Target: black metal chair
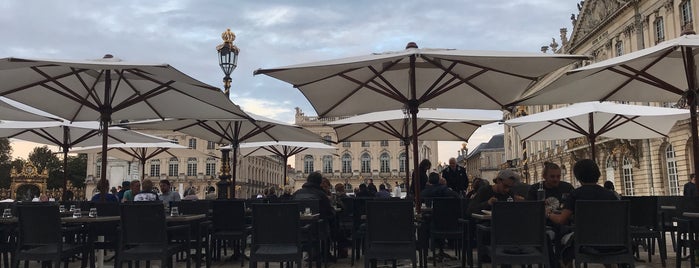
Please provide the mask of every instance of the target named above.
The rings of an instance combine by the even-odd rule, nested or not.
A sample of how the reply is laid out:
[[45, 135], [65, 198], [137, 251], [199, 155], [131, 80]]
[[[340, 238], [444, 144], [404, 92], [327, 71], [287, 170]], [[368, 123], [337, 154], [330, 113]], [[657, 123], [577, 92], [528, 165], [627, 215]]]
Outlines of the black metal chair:
[[682, 214], [686, 212], [693, 213], [699, 213], [699, 198], [695, 197], [683, 197], [677, 206], [677, 214], [680, 215], [674, 219], [677, 223], [676, 246], [677, 246], [676, 253], [676, 264], [678, 268], [681, 266], [682, 261], [686, 259], [689, 261], [690, 267], [696, 267], [696, 262], [695, 258], [696, 250], [699, 246], [699, 219], [684, 217]]
[[[17, 235], [16, 226], [13, 224], [9, 224], [0, 226], [0, 253], [2, 257], [3, 264], [5, 268], [10, 268], [10, 260], [15, 250], [16, 246], [16, 241]], [[15, 202], [2, 202], [0, 205], [0, 211], [4, 211], [5, 209], [9, 209], [12, 215], [16, 215]]]
[[459, 220], [459, 222], [463, 231], [462, 242], [462, 251], [461, 255], [462, 259], [462, 267], [466, 267], [467, 263], [470, 268], [473, 266], [473, 246], [475, 243], [475, 225], [470, 219], [470, 215], [468, 213], [468, 207], [471, 199], [465, 198], [460, 198], [461, 206], [461, 217]]
[[634, 267], [635, 260], [631, 246], [631, 237], [629, 229], [629, 201], [577, 201], [575, 209], [575, 236], [574, 240], [575, 262], [576, 267], [580, 267], [580, 263], [591, 263], [614, 264], [624, 263]]
[[133, 203], [125, 203], [120, 206], [121, 224], [121, 232], [117, 254], [115, 260], [115, 267], [120, 268], [123, 261], [161, 260], [161, 267], [174, 267], [172, 257], [178, 253], [185, 252], [186, 256], [186, 264], [187, 268], [191, 266], [190, 250], [189, 239], [185, 239], [183, 243], [170, 243], [169, 233], [179, 232], [178, 236], [189, 236], [189, 226], [177, 226], [167, 227], [164, 207], [162, 202], [137, 202]]
[[[666, 233], [669, 232], [671, 238], [672, 248], [677, 252], [676, 242], [675, 238], [676, 238], [677, 225], [676, 218], [681, 217], [681, 213], [677, 208], [680, 204], [684, 197], [680, 196], [658, 196], [658, 202], [659, 218], [662, 230], [662, 237], [666, 237]], [[673, 207], [676, 209], [662, 209], [662, 207]]]
[[652, 262], [652, 257], [655, 253], [655, 245], [657, 241], [661, 259], [662, 265], [665, 266], [667, 257], [665, 240], [662, 234], [662, 226], [658, 217], [658, 196], [643, 196], [641, 197], [624, 197], [623, 200], [629, 200], [630, 220], [630, 230], [636, 256], [639, 257], [639, 246], [647, 247], [648, 257], [648, 262]]
[[354, 265], [355, 260], [359, 260], [361, 253], [364, 236], [366, 232], [366, 226], [361, 216], [366, 215], [366, 202], [374, 199], [372, 198], [358, 197], [353, 199], [353, 206], [352, 204], [353, 212], [352, 229], [351, 236], [352, 244], [351, 265]]
[[[302, 244], [306, 250], [310, 253], [312, 259], [317, 261], [317, 265], [319, 268], [322, 263], [325, 263], [327, 267], [327, 258], [330, 237], [329, 234], [329, 223], [323, 219], [310, 222], [302, 222], [303, 225], [305, 223], [310, 224], [308, 232], [302, 232]], [[298, 204], [298, 209], [300, 213], [304, 213], [307, 208], [310, 209], [311, 214], [316, 214], [320, 213], [320, 200], [316, 199], [295, 199], [291, 200], [285, 200], [282, 202], [290, 203], [294, 203]]]
[[[191, 243], [201, 243], [195, 246], [199, 247], [198, 252], [203, 252], [205, 259], [205, 264], [207, 268], [211, 266], [212, 259], [211, 240], [212, 227], [213, 223], [210, 219], [211, 211], [211, 200], [183, 200], [181, 201], [171, 202], [171, 207], [177, 207], [180, 213], [187, 215], [193, 215], [202, 214], [207, 215], [207, 219], [198, 223], [198, 230], [192, 229], [190, 235], [192, 239]], [[201, 258], [196, 260], [200, 262]]]
[[[455, 246], [455, 252], [459, 251], [459, 246], [463, 239], [463, 230], [459, 223], [459, 219], [462, 215], [461, 202], [459, 198], [431, 198], [432, 210], [430, 220], [430, 246], [433, 257], [433, 264], [435, 267], [439, 256], [435, 253], [437, 246], [443, 246], [442, 242], [446, 239], [452, 241], [456, 241]], [[440, 248], [440, 254], [442, 253]]]
[[61, 260], [65, 260], [65, 267], [68, 266], [68, 258], [82, 254], [81, 267], [86, 267], [88, 252], [88, 247], [83, 244], [65, 242], [64, 235], [67, 230], [62, 227], [58, 205], [54, 203], [45, 203], [41, 204], [33, 203], [17, 205], [18, 226], [19, 230], [17, 246], [12, 262], [12, 267], [17, 268], [20, 260], [30, 261], [28, 260], [47, 261], [54, 263], [56, 267], [60, 267]]
[[[93, 223], [91, 227], [94, 236], [100, 236], [104, 237], [103, 241], [93, 241], [93, 249], [98, 249], [111, 250], [117, 252], [119, 235], [118, 236], [119, 222], [102, 222], [100, 223]], [[96, 208], [98, 216], [120, 216], [119, 203], [111, 202], [95, 202], [91, 204], [92, 208]], [[95, 252], [92, 252], [91, 257], [91, 261], [93, 260]]]
[[[238, 256], [241, 260], [241, 266], [244, 266], [245, 259], [244, 254], [246, 246], [246, 241], [249, 234], [246, 224], [245, 215], [245, 201], [241, 200], [216, 200], [211, 201], [212, 215], [212, 221], [211, 240], [213, 245], [222, 245], [226, 241], [234, 242], [233, 247], [238, 249], [233, 256]], [[216, 247], [217, 248], [210, 251], [220, 257], [220, 247]]]
[[298, 267], [303, 267], [303, 254], [300, 235], [301, 228], [298, 210], [298, 204], [292, 203], [276, 203], [274, 204], [254, 204], [252, 210], [253, 217], [252, 234], [252, 241], [250, 249], [250, 267], [257, 267], [257, 262], [296, 262]]
[[545, 231], [545, 210], [544, 203], [539, 201], [528, 201], [524, 202], [497, 202], [493, 204], [491, 226], [490, 246], [487, 248], [490, 253], [493, 268], [503, 264], [520, 264], [522, 265], [537, 264], [540, 266], [549, 266], [549, 257], [548, 240]]
[[380, 201], [368, 201], [366, 204], [366, 227], [364, 261], [365, 267], [369, 267], [371, 261], [380, 259], [387, 260], [410, 259], [414, 268], [417, 264], [415, 233], [413, 202], [407, 201], [394, 201], [390, 202]]

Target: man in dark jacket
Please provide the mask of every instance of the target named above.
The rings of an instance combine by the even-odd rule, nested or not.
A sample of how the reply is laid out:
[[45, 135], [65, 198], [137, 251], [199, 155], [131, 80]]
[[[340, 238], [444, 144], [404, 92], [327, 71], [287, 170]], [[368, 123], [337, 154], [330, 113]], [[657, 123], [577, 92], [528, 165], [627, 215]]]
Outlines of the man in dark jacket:
[[443, 179], [442, 179], [438, 173], [432, 172], [428, 177], [428, 181], [429, 185], [427, 185], [425, 189], [421, 191], [421, 197], [427, 199], [431, 198], [448, 197], [455, 197], [455, 198], [459, 196], [459, 194], [451, 189], [446, 185], [447, 182]]
[[460, 195], [464, 195], [469, 185], [468, 177], [465, 168], [457, 165], [455, 158], [450, 158], [448, 167], [443, 170], [441, 176], [446, 180], [447, 186]]
[[293, 195], [293, 200], [300, 200], [315, 199], [319, 200], [319, 207], [320, 217], [327, 220], [330, 220], [334, 218], [335, 211], [331, 204], [331, 202], [329, 198], [321, 187], [322, 178], [322, 174], [315, 172], [311, 172], [307, 178], [307, 182], [303, 184], [302, 188], [296, 191]]
[[690, 181], [685, 184], [684, 183], [683, 196], [691, 197], [694, 197], [699, 196], [697, 193], [696, 181], [695, 174], [693, 173], [691, 174], [690, 175]]

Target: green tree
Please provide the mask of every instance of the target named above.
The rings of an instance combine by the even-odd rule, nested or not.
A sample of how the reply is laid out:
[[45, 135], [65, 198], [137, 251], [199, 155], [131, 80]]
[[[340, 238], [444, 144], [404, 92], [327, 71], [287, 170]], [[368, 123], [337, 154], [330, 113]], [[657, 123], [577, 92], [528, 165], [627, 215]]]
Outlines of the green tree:
[[51, 189], [60, 188], [63, 186], [63, 182], [62, 163], [58, 157], [46, 146], [36, 147], [30, 153], [28, 157], [30, 162], [36, 167], [38, 172], [42, 172], [47, 169], [49, 177], [47, 183], [47, 188]]
[[11, 182], [10, 177], [11, 170], [11, 166], [10, 162], [12, 149], [9, 140], [6, 138], [0, 138], [0, 188], [9, 188]]
[[69, 178], [72, 184], [76, 187], [84, 187], [85, 185], [86, 174], [87, 164], [87, 154], [79, 154], [76, 156], [69, 156], [68, 159], [68, 167], [67, 167]]

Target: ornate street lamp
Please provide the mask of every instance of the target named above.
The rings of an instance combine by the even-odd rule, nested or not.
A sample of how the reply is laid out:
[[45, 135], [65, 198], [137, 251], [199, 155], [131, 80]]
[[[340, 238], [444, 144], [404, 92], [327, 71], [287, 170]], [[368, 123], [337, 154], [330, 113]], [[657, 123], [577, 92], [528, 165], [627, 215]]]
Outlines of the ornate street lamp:
[[[231, 79], [230, 75], [237, 66], [237, 61], [239, 50], [233, 43], [236, 37], [234, 33], [228, 28], [221, 36], [224, 42], [216, 47], [219, 58], [219, 65], [224, 73], [225, 75], [223, 79], [225, 96], [229, 98], [230, 92]], [[221, 174], [219, 177], [220, 181], [217, 182], [218, 192], [218, 199], [228, 199], [230, 194], [230, 198], [235, 198], [235, 189], [235, 185], [231, 185], [231, 170], [229, 156], [230, 149], [221, 149]]]
[[224, 42], [216, 47], [218, 52], [219, 60], [219, 64], [221, 68], [225, 75], [223, 79], [224, 87], [224, 92], [228, 98], [230, 94], [230, 90], [231, 80], [230, 75], [237, 66], [237, 61], [239, 53], [239, 48], [232, 43], [236, 37], [234, 33], [228, 28], [221, 36]]

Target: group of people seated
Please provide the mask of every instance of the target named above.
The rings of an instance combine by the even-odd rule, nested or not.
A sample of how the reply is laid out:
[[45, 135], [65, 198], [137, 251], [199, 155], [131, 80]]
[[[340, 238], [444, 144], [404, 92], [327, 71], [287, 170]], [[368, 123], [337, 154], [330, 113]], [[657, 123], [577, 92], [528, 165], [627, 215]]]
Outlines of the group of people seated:
[[[141, 182], [140, 180], [126, 181], [122, 183], [121, 190], [117, 191], [115, 194], [109, 191], [100, 191], [91, 197], [91, 201], [96, 202], [130, 202], [153, 201], [161, 201], [165, 204], [169, 204], [171, 202], [183, 200], [193, 200], [198, 199], [195, 190], [191, 187], [185, 191], [185, 195], [183, 199], [178, 192], [173, 190], [172, 186], [169, 180], [165, 179], [159, 181], [159, 188], [155, 188], [153, 183], [150, 179], [145, 179]], [[109, 189], [108, 181], [103, 180], [97, 183], [97, 189]], [[214, 190], [212, 186], [209, 192], [214, 193], [213, 198], [215, 196]], [[207, 193], [207, 199], [210, 197]]]

